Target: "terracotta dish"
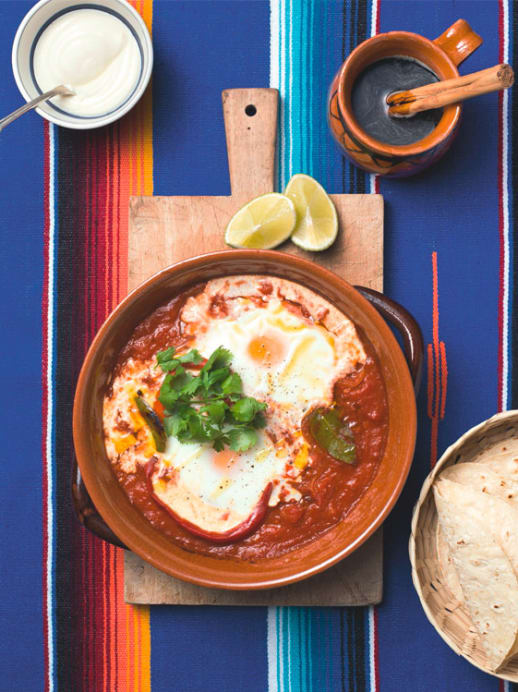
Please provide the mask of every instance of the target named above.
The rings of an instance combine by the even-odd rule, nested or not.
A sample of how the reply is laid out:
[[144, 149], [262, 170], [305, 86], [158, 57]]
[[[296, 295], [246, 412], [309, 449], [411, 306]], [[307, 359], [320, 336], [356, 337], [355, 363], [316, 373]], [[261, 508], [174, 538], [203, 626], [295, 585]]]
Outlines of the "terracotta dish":
[[[213, 253], [184, 261], [163, 270], [136, 289], [117, 307], [101, 328], [89, 350], [79, 377], [74, 406], [73, 428], [76, 456], [86, 489], [101, 517], [88, 505], [85, 490], [76, 489], [76, 500], [86, 525], [110, 540], [111, 534], [103, 529], [103, 519], [120, 542], [162, 571], [181, 579], [206, 586], [230, 589], [256, 589], [280, 586], [308, 577], [329, 567], [348, 555], [366, 540], [383, 522], [400, 494], [412, 461], [416, 431], [416, 413], [414, 389], [411, 376], [403, 354], [385, 321], [361, 294], [339, 277], [313, 263], [290, 255], [269, 251], [233, 251]], [[347, 519], [311, 543], [275, 559], [262, 559], [254, 563], [215, 558], [188, 552], [175, 545], [153, 527], [131, 503], [116, 479], [106, 455], [103, 436], [102, 402], [107, 382], [118, 354], [128, 341], [135, 327], [156, 308], [194, 284], [234, 274], [264, 274], [294, 281], [320, 294], [349, 317], [365, 334], [374, 348], [386, 387], [389, 413], [389, 431], [384, 455], [374, 480], [347, 515]], [[400, 326], [415, 380], [419, 378], [422, 344], [419, 328], [408, 313], [376, 293], [364, 290], [386, 316]]]
[[402, 145], [389, 145], [376, 140], [363, 131], [354, 117], [351, 104], [351, 94], [354, 83], [359, 74], [376, 61], [395, 56], [406, 56], [423, 64], [435, 73], [440, 80], [452, 79], [459, 76], [457, 66], [482, 44], [482, 40], [463, 19], [459, 19], [440, 36], [433, 41], [412, 32], [395, 31], [377, 35], [363, 42], [352, 51], [337, 73], [330, 87], [328, 106], [328, 119], [331, 132], [343, 152], [357, 165], [367, 171], [391, 177], [403, 177], [418, 173], [439, 159], [447, 151], [457, 132], [460, 120], [461, 105], [453, 104], [445, 107], [442, 116], [434, 130], [424, 138], [412, 144]]

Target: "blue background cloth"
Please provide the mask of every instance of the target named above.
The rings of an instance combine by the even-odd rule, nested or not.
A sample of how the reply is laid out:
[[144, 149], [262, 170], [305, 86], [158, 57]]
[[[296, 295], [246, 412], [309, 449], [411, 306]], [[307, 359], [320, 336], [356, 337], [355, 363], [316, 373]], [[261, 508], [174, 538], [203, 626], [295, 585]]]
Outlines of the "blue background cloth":
[[[514, 7], [510, 0], [333, 1], [154, 1], [153, 38], [156, 59], [153, 80], [153, 194], [227, 194], [229, 185], [220, 95], [223, 88], [271, 85], [280, 88], [282, 100], [278, 168], [279, 188], [298, 171], [316, 176], [330, 192], [370, 192], [376, 184], [385, 200], [385, 293], [409, 308], [422, 326], [426, 344], [432, 344], [432, 252], [437, 258], [440, 339], [445, 345], [448, 367], [446, 409], [438, 428], [438, 454], [468, 428], [504, 408], [516, 408], [514, 292], [513, 120], [514, 98], [489, 94], [465, 104], [461, 131], [449, 154], [430, 170], [409, 180], [375, 180], [346, 163], [330, 137], [325, 120], [326, 91], [337, 68], [353, 46], [376, 31], [409, 30], [434, 38], [461, 16], [485, 39], [483, 44], [460, 69], [465, 74], [514, 57]], [[427, 371], [419, 397], [419, 433], [414, 466], [397, 506], [385, 524], [384, 601], [377, 609], [276, 609], [151, 607], [151, 686], [154, 691], [314, 690], [496, 691], [503, 685], [454, 654], [428, 623], [411, 582], [407, 548], [412, 507], [434, 457], [427, 406]], [[45, 630], [61, 626], [55, 619], [45, 620], [43, 612], [44, 558], [42, 471], [42, 349], [45, 254], [45, 136], [42, 120], [32, 112], [0, 134], [1, 304], [2, 341], [1, 378], [5, 392], [3, 462], [0, 466], [2, 597], [1, 666], [5, 690], [74, 689], [113, 689], [113, 680], [74, 678], [73, 662], [68, 660], [66, 637], [57, 638], [52, 655], [69, 674], [50, 672], [45, 660]], [[9, 70], [11, 44], [18, 24], [32, 3], [6, 0], [0, 4], [0, 63], [5, 67], [0, 86], [0, 102], [7, 113], [21, 101]], [[77, 151], [76, 166], [84, 165], [79, 153], [84, 138], [54, 130], [57, 154]], [[74, 603], [63, 599], [59, 618], [66, 618]], [[66, 207], [66, 193], [57, 180], [57, 202]], [[60, 459], [53, 457], [54, 473], [61, 474]], [[56, 378], [62, 377], [61, 362], [56, 362]], [[70, 426], [65, 418], [57, 426]]]

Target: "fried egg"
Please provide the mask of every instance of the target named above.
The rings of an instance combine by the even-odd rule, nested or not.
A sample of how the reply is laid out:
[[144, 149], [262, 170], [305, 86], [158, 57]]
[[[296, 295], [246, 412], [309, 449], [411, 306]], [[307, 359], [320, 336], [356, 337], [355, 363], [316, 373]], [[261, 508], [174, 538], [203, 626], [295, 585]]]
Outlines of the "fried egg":
[[360, 353], [357, 349], [343, 349], [343, 343], [337, 343], [336, 337], [323, 326], [295, 313], [280, 299], [272, 298], [260, 307], [246, 297], [233, 300], [231, 313], [224, 318], [215, 318], [208, 314], [201, 321], [187, 322], [186, 333], [193, 336], [192, 345], [204, 355], [210, 354], [219, 346], [224, 345], [233, 354], [232, 369], [242, 377], [244, 393], [269, 404], [269, 430], [278, 436], [298, 430], [304, 413], [312, 406], [332, 404], [334, 382], [342, 371], [353, 369]]
[[[168, 438], [165, 452], [149, 454], [149, 439], [144, 443], [145, 427], [134, 428], [139, 415], [133, 403], [131, 392], [142, 389], [152, 405], [156, 398], [164, 375], [150, 363], [128, 361], [112, 384], [111, 397], [105, 400], [104, 418], [108, 455], [130, 474], [140, 464], [148, 464], [148, 485], [156, 499], [182, 523], [202, 536], [229, 536], [240, 527], [248, 527], [263, 505], [275, 506], [281, 501], [297, 501], [301, 498], [296, 486], [297, 477], [311, 460], [301, 430], [302, 419], [309, 409], [333, 404], [333, 389], [336, 381], [365, 361], [366, 355], [353, 323], [321, 297], [291, 282], [261, 277], [230, 277], [209, 282], [203, 291], [187, 300], [180, 314], [184, 339], [206, 358], [221, 345], [232, 352], [231, 368], [241, 376], [244, 394], [267, 403], [266, 428], [260, 431], [257, 444], [246, 452], [216, 451], [207, 443], [181, 443], [177, 438]], [[116, 421], [126, 421], [135, 442], [126, 438], [127, 447], [113, 436]]]

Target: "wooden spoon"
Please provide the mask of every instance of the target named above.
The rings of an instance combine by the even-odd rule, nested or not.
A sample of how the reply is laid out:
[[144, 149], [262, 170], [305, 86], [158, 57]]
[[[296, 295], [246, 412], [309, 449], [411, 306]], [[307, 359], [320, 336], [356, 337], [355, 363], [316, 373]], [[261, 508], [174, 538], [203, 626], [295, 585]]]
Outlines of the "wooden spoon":
[[439, 108], [462, 101], [483, 94], [508, 88], [514, 83], [514, 73], [512, 67], [507, 64], [499, 64], [490, 68], [467, 75], [422, 86], [411, 90], [394, 92], [388, 96], [386, 101], [389, 107], [388, 114], [394, 117], [410, 117], [419, 112]]

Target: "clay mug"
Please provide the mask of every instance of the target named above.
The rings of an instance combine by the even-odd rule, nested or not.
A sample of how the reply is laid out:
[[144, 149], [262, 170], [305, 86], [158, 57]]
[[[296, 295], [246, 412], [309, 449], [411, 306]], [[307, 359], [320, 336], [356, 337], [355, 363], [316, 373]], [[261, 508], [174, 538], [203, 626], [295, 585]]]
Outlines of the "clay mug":
[[361, 129], [353, 114], [351, 102], [352, 87], [358, 75], [374, 62], [388, 57], [405, 56], [415, 59], [429, 68], [442, 80], [459, 77], [457, 66], [482, 44], [482, 40], [463, 19], [459, 19], [440, 36], [433, 41], [411, 32], [395, 31], [377, 35], [363, 42], [354, 49], [340, 68], [331, 84], [328, 101], [328, 120], [331, 131], [338, 144], [348, 158], [356, 165], [370, 172], [390, 177], [403, 177], [415, 174], [426, 168], [443, 156], [451, 144], [458, 130], [461, 112], [461, 104], [446, 106], [437, 125], [431, 133], [417, 142], [406, 145], [389, 145], [376, 140]]

